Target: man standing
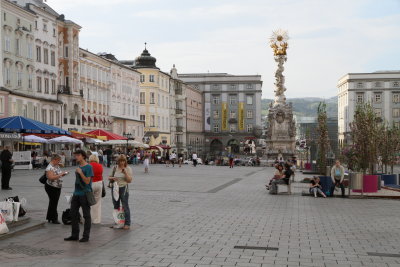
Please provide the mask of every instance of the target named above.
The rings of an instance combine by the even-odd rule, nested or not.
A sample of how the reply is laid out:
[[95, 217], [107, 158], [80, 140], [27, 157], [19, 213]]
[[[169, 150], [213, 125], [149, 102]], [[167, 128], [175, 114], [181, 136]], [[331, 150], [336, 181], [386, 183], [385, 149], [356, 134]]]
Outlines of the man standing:
[[198, 158], [196, 153], [194, 152], [192, 156], [193, 166], [196, 167], [198, 162], [197, 161]]
[[82, 150], [78, 150], [74, 152], [76, 161], [80, 166], [76, 169], [76, 173], [75, 189], [71, 200], [71, 204], [70, 213], [71, 217], [72, 233], [70, 237], [63, 239], [66, 241], [77, 241], [79, 238], [79, 221], [80, 217], [79, 212], [79, 208], [82, 208], [83, 215], [84, 221], [85, 219], [83, 236], [78, 242], [88, 242], [90, 233], [91, 223], [91, 218], [90, 207], [85, 193], [92, 191], [92, 177], [94, 176], [92, 166], [86, 162], [86, 153]]
[[331, 172], [331, 176], [333, 184], [330, 191], [330, 195], [332, 196], [334, 195], [335, 187], [338, 186], [341, 188], [342, 197], [346, 196], [345, 195], [345, 189], [343, 183], [344, 177], [344, 173], [345, 171], [343, 166], [341, 165], [339, 160], [336, 160], [336, 162], [334, 166], [332, 167]]
[[177, 156], [175, 152], [176, 151], [173, 151], [170, 156], [170, 160], [172, 164], [173, 168], [174, 167], [176, 160]]
[[109, 169], [111, 166], [111, 160], [112, 154], [112, 150], [109, 146], [109, 148], [107, 148], [104, 152], [106, 156], [107, 166]]
[[9, 150], [9, 146], [5, 146], [3, 151], [2, 151], [0, 155], [0, 159], [2, 163], [2, 185], [2, 190], [12, 190], [12, 189], [9, 185], [10, 177], [11, 179], [12, 162], [13, 162], [12, 158], [12, 154]]

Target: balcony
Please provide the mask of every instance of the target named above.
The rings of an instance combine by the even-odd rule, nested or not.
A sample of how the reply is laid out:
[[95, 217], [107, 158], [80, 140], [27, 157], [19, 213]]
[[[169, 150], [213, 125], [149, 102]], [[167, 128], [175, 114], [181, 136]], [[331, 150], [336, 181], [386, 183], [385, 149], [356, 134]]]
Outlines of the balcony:
[[176, 114], [179, 115], [183, 114], [183, 110], [179, 108], [176, 108]]
[[71, 95], [72, 94], [71, 90], [69, 86], [61, 85], [59, 85], [58, 88], [58, 93], [63, 94]]
[[179, 132], [183, 132], [183, 127], [181, 126], [176, 126], [176, 131]]

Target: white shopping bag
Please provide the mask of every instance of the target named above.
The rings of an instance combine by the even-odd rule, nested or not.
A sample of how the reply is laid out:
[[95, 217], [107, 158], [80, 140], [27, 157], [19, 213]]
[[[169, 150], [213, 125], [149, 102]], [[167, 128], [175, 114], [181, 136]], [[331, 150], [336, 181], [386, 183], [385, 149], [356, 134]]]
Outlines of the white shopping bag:
[[65, 195], [65, 198], [68, 204], [71, 204], [72, 195]]
[[113, 197], [115, 201], [118, 201], [119, 199], [119, 186], [117, 182], [114, 182], [113, 185]]
[[113, 215], [114, 221], [116, 225], [122, 228], [124, 226], [125, 222], [125, 215], [124, 210], [121, 206], [119, 209], [114, 209], [113, 211]]
[[0, 202], [0, 212], [1, 212], [3, 216], [6, 221], [12, 221], [14, 220], [13, 207], [13, 202], [9, 201], [2, 201], [4, 202]]
[[21, 205], [21, 203], [19, 202], [12, 202], [13, 208], [13, 219], [14, 221], [18, 221], [19, 213]]
[[5, 234], [9, 232], [9, 230], [7, 226], [6, 221], [2, 214], [2, 212], [0, 212], [0, 235], [3, 234]]

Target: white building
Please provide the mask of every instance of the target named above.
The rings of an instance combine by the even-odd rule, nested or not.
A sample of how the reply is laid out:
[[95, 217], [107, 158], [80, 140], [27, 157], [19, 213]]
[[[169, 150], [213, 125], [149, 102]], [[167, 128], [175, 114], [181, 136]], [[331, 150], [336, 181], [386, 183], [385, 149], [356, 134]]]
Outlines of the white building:
[[368, 73], [348, 73], [338, 80], [338, 120], [339, 142], [340, 147], [342, 147], [347, 143], [350, 132], [350, 124], [353, 120], [356, 107], [358, 103], [370, 102], [372, 104], [376, 114], [384, 120], [399, 127], [400, 125], [400, 71], [378, 71], [380, 72]]

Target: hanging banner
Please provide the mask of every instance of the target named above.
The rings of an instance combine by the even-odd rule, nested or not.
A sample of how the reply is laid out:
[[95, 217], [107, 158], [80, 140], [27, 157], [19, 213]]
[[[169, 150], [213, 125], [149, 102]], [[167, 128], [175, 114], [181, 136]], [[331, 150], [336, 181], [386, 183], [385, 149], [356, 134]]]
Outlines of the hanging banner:
[[228, 103], [224, 102], [222, 104], [222, 131], [224, 131], [228, 130], [228, 122], [227, 124], [228, 119], [227, 104]]
[[238, 111], [239, 129], [240, 131], [244, 130], [244, 103], [242, 102], [240, 102], [238, 107]]
[[210, 123], [211, 109], [209, 101], [208, 103], [205, 103], [205, 118], [204, 116], [205, 121], [204, 123], [205, 131], [210, 131], [211, 129]]

